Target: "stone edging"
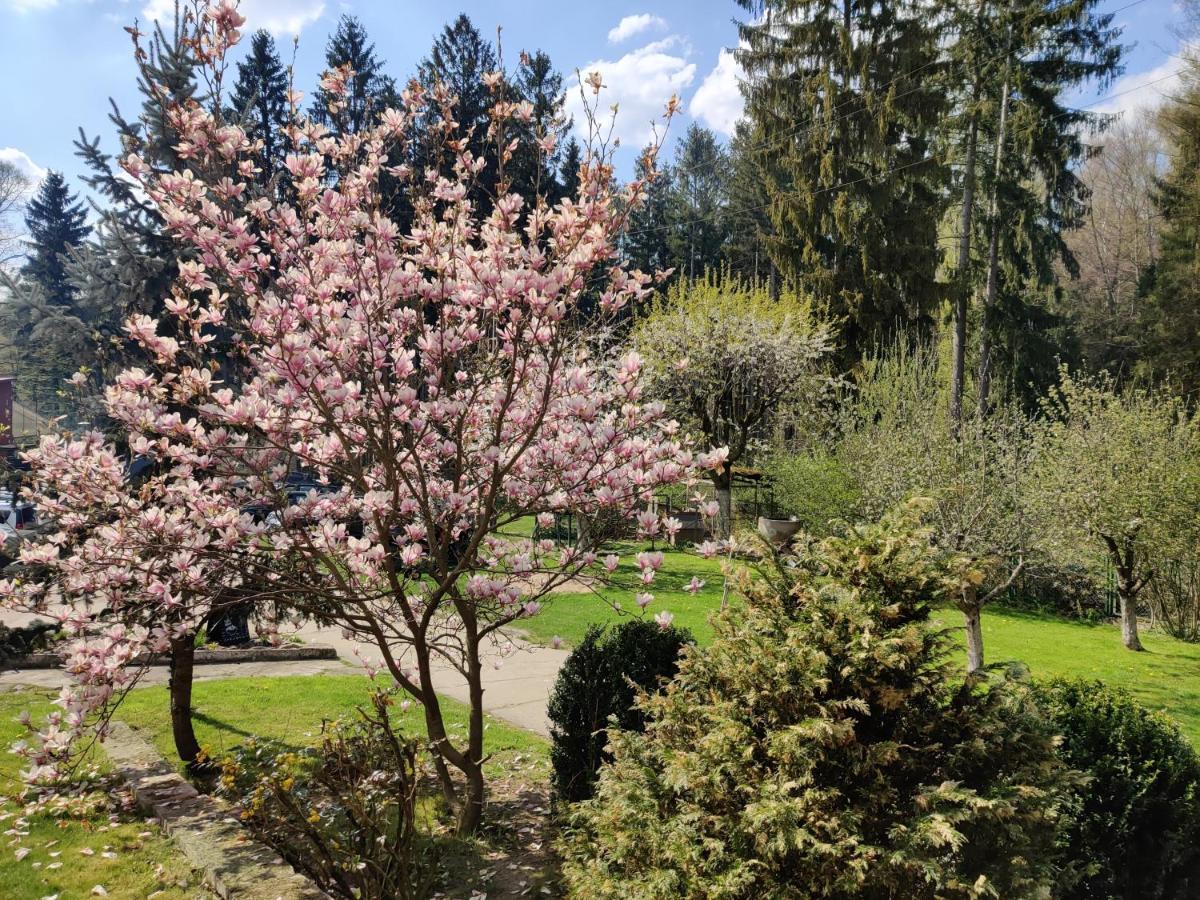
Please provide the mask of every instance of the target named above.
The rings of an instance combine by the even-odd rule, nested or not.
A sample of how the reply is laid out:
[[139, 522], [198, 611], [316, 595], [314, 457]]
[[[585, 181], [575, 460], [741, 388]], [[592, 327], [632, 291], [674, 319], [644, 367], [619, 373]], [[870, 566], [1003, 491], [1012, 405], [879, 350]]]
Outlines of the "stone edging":
[[236, 819], [230, 807], [216, 798], [201, 794], [166, 762], [150, 744], [124, 723], [114, 721], [103, 746], [115, 767], [129, 783], [140, 806], [155, 817], [195, 868], [203, 872], [206, 883], [224, 900], [327, 900], [329, 896], [290, 867], [271, 849], [252, 840]]
[[[319, 660], [334, 660], [338, 658], [334, 647], [315, 645], [212, 650], [197, 649], [194, 659], [194, 665], [271, 662], [285, 662]], [[45, 669], [62, 667], [62, 657], [54, 653], [34, 653], [11, 659], [4, 668], [13, 669]], [[130, 665], [168, 665], [168, 657], [161, 655], [149, 657], [139, 655], [130, 660]]]

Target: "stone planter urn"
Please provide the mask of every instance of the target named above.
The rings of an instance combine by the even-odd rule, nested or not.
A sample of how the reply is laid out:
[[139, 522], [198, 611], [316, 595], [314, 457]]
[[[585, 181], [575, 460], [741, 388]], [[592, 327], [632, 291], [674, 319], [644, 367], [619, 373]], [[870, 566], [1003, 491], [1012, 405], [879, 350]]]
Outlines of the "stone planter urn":
[[760, 516], [757, 521], [757, 530], [764, 539], [775, 546], [782, 546], [791, 540], [802, 528], [802, 523], [793, 519], [775, 519]]

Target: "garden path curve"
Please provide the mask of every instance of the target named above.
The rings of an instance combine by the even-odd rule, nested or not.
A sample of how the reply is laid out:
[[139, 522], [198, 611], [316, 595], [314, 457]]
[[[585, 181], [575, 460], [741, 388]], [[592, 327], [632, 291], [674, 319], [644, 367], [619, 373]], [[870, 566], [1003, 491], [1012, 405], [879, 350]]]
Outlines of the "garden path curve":
[[[550, 735], [546, 706], [560, 667], [569, 651], [514, 641], [512, 651], [502, 655], [496, 648], [487, 648], [484, 661], [484, 708], [489, 714], [544, 736]], [[306, 644], [324, 644], [335, 648], [339, 658], [334, 660], [197, 665], [195, 670], [196, 681], [220, 678], [298, 676], [334, 674], [355, 675], [362, 672], [362, 658], [375, 663], [379, 655], [373, 644], [356, 642], [344, 637], [339, 630], [309, 624], [296, 633]], [[56, 668], [0, 671], [0, 691], [24, 688], [57, 689], [69, 682], [66, 674]], [[439, 693], [465, 703], [469, 700], [465, 679], [447, 663], [437, 663], [434, 668], [434, 682]], [[145, 684], [166, 683], [168, 673], [167, 666], [153, 666], [142, 677]], [[4, 614], [0, 620], [11, 625], [23, 624]]]

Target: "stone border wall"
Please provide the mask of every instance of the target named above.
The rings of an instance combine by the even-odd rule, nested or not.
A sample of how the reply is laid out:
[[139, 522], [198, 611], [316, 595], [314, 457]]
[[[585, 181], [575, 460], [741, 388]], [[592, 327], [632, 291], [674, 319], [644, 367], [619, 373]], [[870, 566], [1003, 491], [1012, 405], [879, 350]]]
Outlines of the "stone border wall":
[[[195, 654], [194, 665], [245, 663], [309, 661], [314, 660], [334, 660], [338, 658], [335, 648], [321, 645], [305, 645], [301, 646], [261, 647], [216, 650], [198, 649]], [[3, 669], [36, 669], [59, 668], [62, 664], [62, 657], [54, 653], [35, 653], [11, 659]], [[139, 655], [131, 660], [130, 665], [167, 665], [169, 661], [166, 656], [159, 655], [153, 656]]]
[[253, 840], [239, 823], [232, 808], [216, 798], [201, 794], [157, 753], [155, 749], [133, 729], [121, 722], [114, 722], [103, 746], [114, 766], [129, 783], [140, 806], [149, 814], [155, 817], [195, 868], [203, 873], [206, 883], [224, 900], [329, 900], [328, 895], [285, 863], [272, 849]]

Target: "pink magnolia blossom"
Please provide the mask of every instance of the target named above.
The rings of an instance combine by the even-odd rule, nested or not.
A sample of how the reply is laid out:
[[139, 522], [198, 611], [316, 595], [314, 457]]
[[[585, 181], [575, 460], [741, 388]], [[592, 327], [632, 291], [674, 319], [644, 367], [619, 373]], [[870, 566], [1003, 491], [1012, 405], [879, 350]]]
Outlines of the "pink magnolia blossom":
[[[618, 188], [608, 158], [590, 152], [581, 167], [577, 195], [554, 205], [509, 193], [477, 208], [471, 190], [485, 161], [447, 139], [441, 166], [420, 173], [387, 162], [422, 124], [452, 117], [453, 99], [443, 87], [410, 91], [372, 127], [342, 138], [299, 116], [299, 97], [292, 98], [289, 196], [253, 195], [233, 174], [254, 170], [254, 147], [245, 132], [196, 102], [169, 110], [185, 168], [158, 173], [131, 151], [121, 165], [161, 215], [184, 257], [163, 320], [139, 313], [125, 327], [146, 361], [117, 375], [104, 390], [104, 407], [130, 449], [154, 463], [136, 490], [128, 481], [126, 457], [101, 433], [47, 435], [28, 455], [34, 481], [29, 495], [60, 530], [21, 554], [46, 577], [0, 584], [0, 602], [24, 610], [58, 609], [70, 641], [65, 663], [76, 684], [24, 749], [32, 774], [43, 775], [68, 759], [74, 739], [107, 721], [107, 709], [137, 678], [137, 656], [191, 640], [223, 597], [286, 598], [294, 608], [377, 644], [382, 657], [368, 669], [386, 673], [419, 704], [446, 768], [477, 775], [484, 736], [474, 717], [465, 739], [445, 735], [428, 671], [440, 656], [477, 680], [482, 646], [520, 616], [534, 614], [552, 585], [582, 573], [595, 554], [548, 552], [547, 544], [498, 536], [505, 525], [531, 514], [552, 525], [553, 514], [634, 516], [640, 533], [654, 537], [664, 526], [651, 507], [657, 490], [697, 479], [696, 466], [720, 465], [720, 450], [694, 457], [660, 404], [643, 398], [641, 359], [600, 351], [577, 326], [579, 300], [595, 286], [603, 319], [647, 298], [651, 277], [620, 267], [615, 243], [642, 188]], [[232, 2], [222, 0], [191, 26], [201, 68], [219, 68], [243, 21]], [[412, 201], [412, 223], [402, 228], [388, 217], [379, 191], [386, 171]], [[495, 109], [487, 137], [507, 148], [524, 108]], [[351, 72], [344, 69], [323, 76], [334, 116]], [[284, 490], [284, 478], [300, 467], [318, 484], [299, 497]], [[477, 796], [460, 806], [460, 827], [471, 829], [482, 801]], [[223, 360], [213, 350], [214, 325], [223, 330]], [[92, 615], [101, 609], [122, 624], [116, 631]], [[662, 554], [649, 554], [644, 573], [659, 569]], [[617, 569], [616, 556], [604, 557], [605, 572]]]

